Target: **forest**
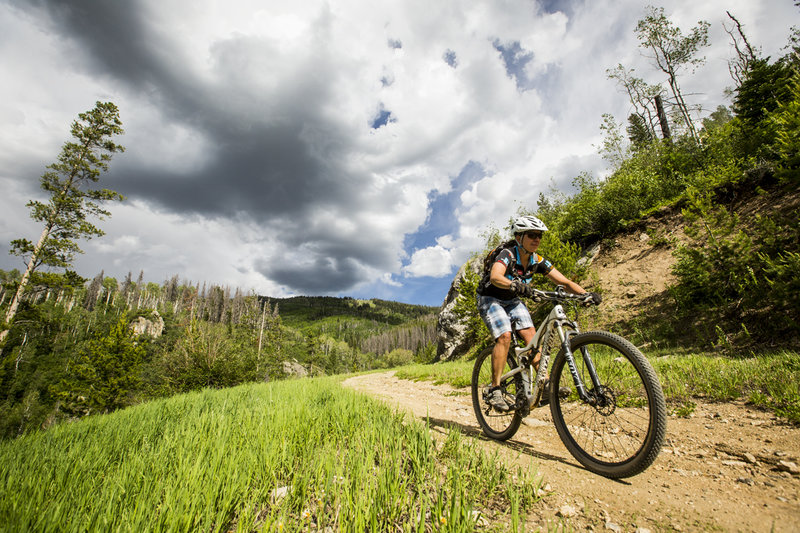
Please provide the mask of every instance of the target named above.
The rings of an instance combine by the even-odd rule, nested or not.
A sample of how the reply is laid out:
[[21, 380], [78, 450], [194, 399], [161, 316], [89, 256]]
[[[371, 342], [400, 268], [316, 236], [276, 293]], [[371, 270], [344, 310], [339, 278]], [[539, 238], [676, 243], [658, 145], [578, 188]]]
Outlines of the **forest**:
[[[177, 275], [159, 284], [127, 276], [122, 282], [100, 273], [89, 281], [71, 272], [35, 280], [24, 298], [4, 347], [0, 374], [0, 434], [8, 438], [67, 419], [111, 411], [146, 400], [209, 387], [220, 388], [247, 382], [279, 380], [294, 375], [283, 364], [289, 362], [313, 375], [334, 374], [394, 366], [414, 361], [430, 361], [435, 353], [435, 329], [432, 308], [379, 300], [355, 300], [351, 298], [305, 297], [270, 299], [222, 286], [181, 282]], [[20, 280], [21, 273], [0, 271], [0, 301], [5, 309]]]

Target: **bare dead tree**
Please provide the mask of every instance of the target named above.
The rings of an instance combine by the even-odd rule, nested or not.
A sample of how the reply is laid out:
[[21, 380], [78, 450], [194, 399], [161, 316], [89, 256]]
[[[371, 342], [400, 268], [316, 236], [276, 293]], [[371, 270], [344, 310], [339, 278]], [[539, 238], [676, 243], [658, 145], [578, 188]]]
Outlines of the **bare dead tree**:
[[743, 30], [742, 23], [728, 11], [726, 11], [727, 15], [734, 22], [734, 27], [729, 28], [723, 23], [724, 30], [730, 35], [734, 49], [736, 53], [736, 58], [728, 61], [729, 73], [738, 86], [745, 80], [753, 64], [758, 57], [754, 49], [750, 44]]

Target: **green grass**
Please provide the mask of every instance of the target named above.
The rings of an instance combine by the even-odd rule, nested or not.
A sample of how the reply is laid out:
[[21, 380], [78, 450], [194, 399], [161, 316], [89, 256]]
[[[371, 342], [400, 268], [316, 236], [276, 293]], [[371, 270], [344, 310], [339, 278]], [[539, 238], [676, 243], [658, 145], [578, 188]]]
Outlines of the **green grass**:
[[756, 406], [770, 410], [794, 423], [800, 423], [800, 354], [788, 351], [736, 358], [718, 356], [707, 354], [670, 356], [651, 359], [660, 377], [665, 394], [670, 401], [687, 403], [689, 398], [697, 397], [712, 401], [746, 400]]
[[[407, 419], [373, 399], [341, 387], [334, 377], [251, 385], [188, 394], [66, 424], [0, 444], [0, 531], [295, 531], [330, 527], [336, 531], [473, 531], [478, 512], [490, 517], [499, 530], [518, 527], [521, 514], [538, 500], [539, 480], [530, 472], [510, 469], [454, 429], [438, 446], [424, 422]], [[275, 499], [272, 492], [286, 487], [286, 497]]]
[[[647, 354], [659, 376], [667, 400], [683, 409], [692, 404], [690, 398], [701, 398], [707, 401], [720, 401], [745, 400], [756, 406], [769, 410], [795, 423], [800, 423], [800, 353], [786, 351], [773, 353], [734, 358], [704, 353], [672, 355], [663, 353], [658, 356]], [[439, 383], [448, 383], [456, 387], [468, 387], [474, 361], [456, 361], [429, 365], [415, 365], [397, 369], [397, 376], [405, 379], [429, 380]]]
[[432, 364], [419, 364], [404, 366], [396, 369], [396, 377], [416, 381], [432, 381], [436, 384], [442, 384], [446, 383], [458, 388], [469, 387], [470, 383], [474, 360], [466, 361], [462, 360], [443, 362]]

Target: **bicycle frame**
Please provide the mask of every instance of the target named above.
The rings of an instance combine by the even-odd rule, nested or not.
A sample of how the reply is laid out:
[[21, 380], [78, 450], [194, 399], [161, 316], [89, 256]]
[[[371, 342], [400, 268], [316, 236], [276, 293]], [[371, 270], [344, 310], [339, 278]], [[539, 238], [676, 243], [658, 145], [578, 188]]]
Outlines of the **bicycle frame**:
[[[595, 404], [594, 396], [588, 393], [585, 385], [578, 372], [574, 355], [571, 349], [570, 338], [580, 332], [576, 321], [569, 319], [561, 304], [556, 304], [548, 315], [540, 324], [533, 338], [529, 344], [523, 347], [512, 346], [515, 357], [520, 364], [513, 370], [501, 376], [501, 382], [517, 374], [522, 373], [523, 392], [527, 401], [528, 409], [539, 405], [543, 389], [549, 373], [551, 354], [547, 346], [543, 346], [544, 339], [549, 339], [552, 332], [557, 332], [562, 347], [578, 394], [582, 400], [591, 404]], [[589, 353], [585, 348], [581, 348], [581, 353], [595, 390], [599, 390], [600, 382]], [[535, 348], [540, 351], [541, 357], [538, 370], [535, 376], [531, 358], [525, 362], [524, 356], [531, 353], [535, 353]], [[566, 330], [563, 326], [569, 326]]]

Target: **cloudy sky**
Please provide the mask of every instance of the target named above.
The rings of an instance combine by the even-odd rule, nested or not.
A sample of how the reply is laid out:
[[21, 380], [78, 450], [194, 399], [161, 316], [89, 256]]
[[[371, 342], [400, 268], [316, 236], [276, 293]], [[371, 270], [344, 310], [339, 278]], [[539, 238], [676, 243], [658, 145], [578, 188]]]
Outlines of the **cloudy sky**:
[[[107, 235], [84, 243], [74, 268], [86, 278], [101, 272], [121, 279], [130, 271], [157, 283], [178, 274], [182, 280], [229, 285], [276, 297], [301, 294], [373, 297], [440, 306], [455, 271], [483, 242], [488, 228], [501, 228], [520, 206], [535, 208], [537, 195], [553, 186], [568, 191], [572, 179], [583, 170], [602, 177], [607, 165], [597, 154], [602, 113], [613, 113], [621, 123], [631, 109], [605, 71], [621, 63], [652, 82], [662, 81], [640, 50], [633, 30], [647, 3], [633, 0], [125, 0], [0, 0], [0, 269], [24, 268], [19, 258], [8, 255], [9, 240], [24, 237], [34, 240], [41, 229], [28, 218], [27, 200], [40, 197], [39, 178], [69, 138], [69, 123], [99, 100], [117, 103], [126, 132], [118, 141], [127, 151], [115, 156], [101, 184], [127, 196], [125, 202], [111, 205], [112, 217], [100, 223]], [[712, 23], [706, 65], [684, 80], [684, 90], [708, 112], [727, 102], [722, 91], [732, 84], [726, 62], [733, 53], [724, 26], [727, 9], [743, 23], [750, 42], [775, 58], [781, 54], [792, 25], [800, 25], [800, 12], [792, 0], [663, 0], [664, 11], [685, 33], [701, 19]]]

